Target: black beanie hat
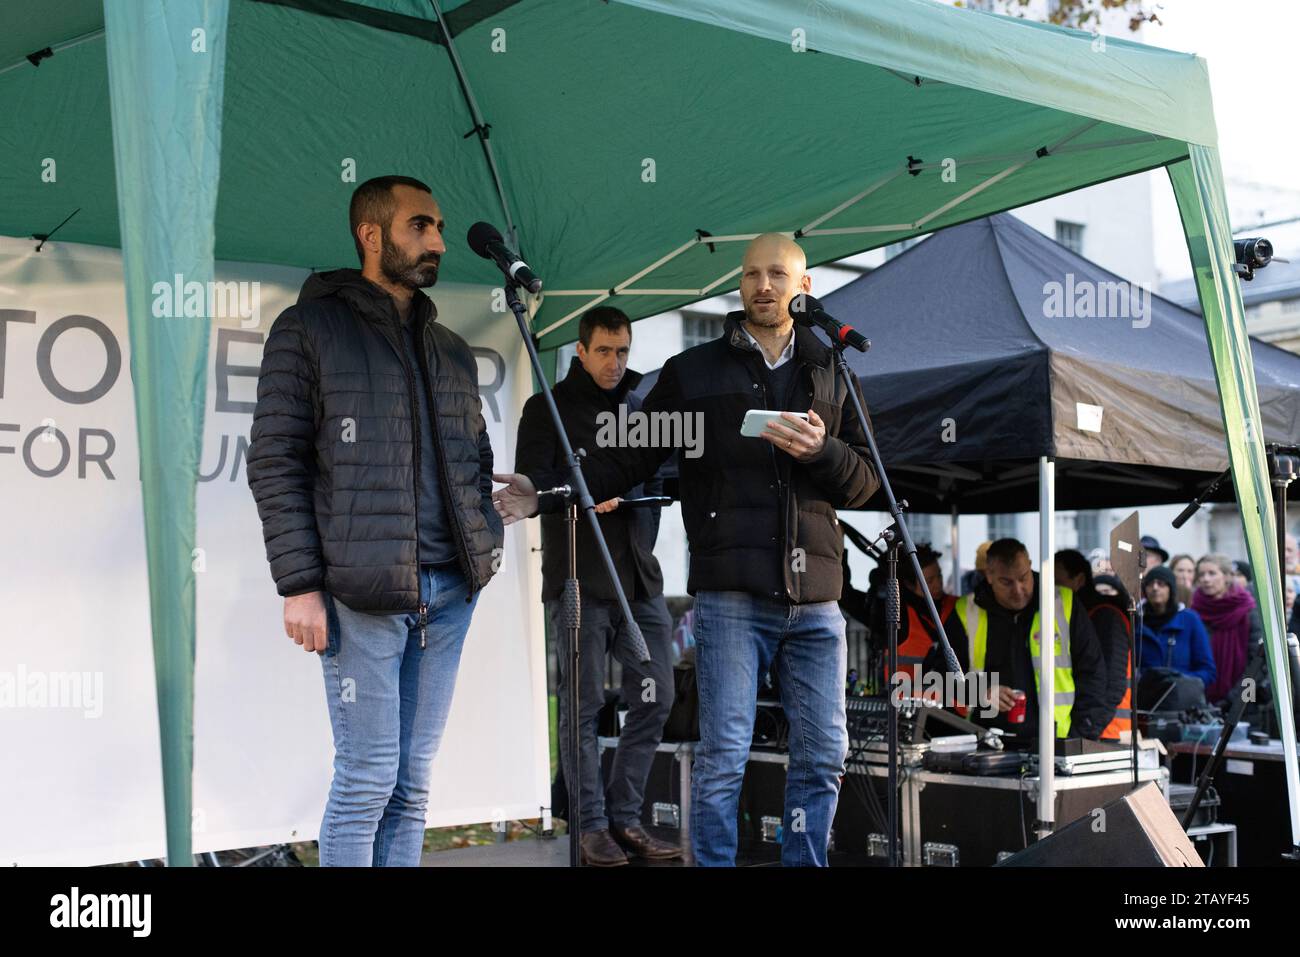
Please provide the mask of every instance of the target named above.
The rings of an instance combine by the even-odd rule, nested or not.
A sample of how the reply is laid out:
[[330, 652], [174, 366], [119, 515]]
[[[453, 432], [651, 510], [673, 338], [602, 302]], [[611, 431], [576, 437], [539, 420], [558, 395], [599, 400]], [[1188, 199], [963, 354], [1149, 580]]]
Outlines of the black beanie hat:
[[1165, 565], [1159, 565], [1147, 570], [1143, 580], [1143, 589], [1153, 581], [1161, 581], [1168, 586], [1171, 596], [1177, 596], [1177, 581], [1172, 569]]

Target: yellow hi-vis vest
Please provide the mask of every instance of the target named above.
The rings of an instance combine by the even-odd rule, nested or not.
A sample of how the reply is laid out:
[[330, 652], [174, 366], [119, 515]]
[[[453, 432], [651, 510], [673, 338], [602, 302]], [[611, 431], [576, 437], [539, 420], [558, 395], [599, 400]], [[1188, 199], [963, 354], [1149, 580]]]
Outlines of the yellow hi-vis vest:
[[[1058, 586], [1055, 605], [1056, 631], [1055, 637], [1054, 700], [1053, 704], [1056, 737], [1064, 738], [1068, 735], [1075, 696], [1075, 687], [1068, 647], [1063, 651], [1061, 637], [1063, 624], [1068, 637], [1073, 601], [1073, 591]], [[979, 672], [985, 671], [988, 627], [988, 615], [986, 610], [976, 604], [974, 594], [970, 593], [957, 603], [957, 612], [968, 637], [972, 671]], [[1040, 612], [1036, 610], [1031, 623], [1031, 632], [1029, 640], [1036, 691], [1039, 684], [1039, 673], [1041, 669]], [[974, 617], [977, 626], [972, 630], [969, 622]]]

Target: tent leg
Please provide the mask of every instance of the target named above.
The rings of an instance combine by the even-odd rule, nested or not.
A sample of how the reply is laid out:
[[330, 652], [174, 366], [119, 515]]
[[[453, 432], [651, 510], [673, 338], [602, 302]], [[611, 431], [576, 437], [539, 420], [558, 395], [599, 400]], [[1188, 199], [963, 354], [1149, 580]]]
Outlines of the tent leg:
[[1262, 423], [1239, 283], [1232, 268], [1235, 258], [1218, 153], [1214, 148], [1189, 143], [1189, 158], [1166, 167], [1177, 201], [1202, 309], [1208, 345], [1216, 376], [1231, 468], [1249, 561], [1254, 568], [1265, 638], [1264, 643], [1279, 718], [1293, 849], [1300, 849], [1300, 767], [1292, 708], [1287, 645], [1279, 543], [1273, 540], [1277, 530], [1269, 468], [1265, 457]]
[[1039, 463], [1040, 571], [1040, 672], [1038, 686], [1039, 724], [1039, 775], [1038, 818], [1035, 830], [1039, 839], [1047, 837], [1054, 830], [1054, 748], [1055, 744], [1054, 703], [1055, 636], [1054, 527], [1055, 520], [1054, 491], [1055, 463], [1051, 457], [1042, 456]]
[[[108, 90], [137, 433], [163, 792], [168, 866], [193, 866], [194, 703], [197, 612], [195, 557], [197, 544], [196, 491], [205, 417], [210, 320], [198, 317], [158, 320], [151, 308], [159, 281], [208, 288], [214, 273], [214, 225], [219, 181], [228, 0], [141, 0], [103, 5]], [[193, 28], [207, 36], [210, 50], [201, 56], [177, 55], [177, 30]]]

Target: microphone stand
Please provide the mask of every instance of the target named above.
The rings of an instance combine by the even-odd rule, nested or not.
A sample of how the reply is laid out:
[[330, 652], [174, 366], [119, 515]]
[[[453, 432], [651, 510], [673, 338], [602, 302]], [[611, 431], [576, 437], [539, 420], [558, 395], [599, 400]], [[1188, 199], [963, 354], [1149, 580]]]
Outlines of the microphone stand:
[[[1138, 772], [1138, 734], [1136, 681], [1138, 665], [1136, 651], [1138, 638], [1142, 631], [1144, 614], [1143, 604], [1136, 596], [1130, 595], [1128, 613], [1130, 630], [1128, 655], [1129, 659], [1129, 714], [1132, 768], [1132, 782], [1134, 791], [1139, 787]], [[1170, 602], [1177, 602], [1176, 595], [1171, 593]], [[1139, 577], [1139, 590], [1143, 578]]]
[[[640, 628], [632, 614], [599, 524], [595, 506], [583, 476], [579, 455], [573, 451], [550, 389], [545, 387], [542, 392], [569, 471], [569, 484], [549, 491], [562, 496], [568, 505], [567, 532], [569, 556], [568, 577], [564, 584], [562, 614], [563, 630], [569, 640], [569, 730], [567, 743], [572, 779], [566, 773], [566, 787], [569, 803], [569, 861], [572, 868], [581, 866], [580, 843], [581, 838], [579, 704], [579, 638], [581, 622], [580, 590], [576, 570], [576, 545], [577, 511], [581, 508], [585, 513], [609, 580], [613, 587], [638, 661], [645, 664], [651, 659]], [[515, 316], [534, 372], [540, 382], [545, 383], [546, 379], [531, 332], [526, 308], [518, 294], [519, 283], [507, 274], [503, 274], [507, 302]]]
[[[916, 580], [923, 583], [925, 579], [918, 560], [917, 551], [903, 516], [902, 509], [892, 490], [879, 450], [856, 387], [855, 378], [845, 356], [845, 344], [833, 338], [831, 342], [835, 357], [836, 369], [844, 384], [866, 437], [873, 464], [880, 481], [880, 488], [885, 494], [893, 525], [901, 539], [901, 544], [911, 563]], [[922, 597], [932, 622], [935, 626], [937, 639], [941, 645], [947, 667], [955, 674], [959, 675], [963, 673], [953, 650], [947, 639], [942, 620], [928, 588], [921, 588]]]
[[[886, 594], [886, 634], [889, 675], [888, 681], [892, 683], [897, 660], [897, 643], [901, 610], [897, 575], [898, 551], [900, 544], [910, 558], [916, 582], [925, 583], [915, 546], [903, 516], [902, 506], [893, 493], [859, 394], [854, 376], [845, 356], [845, 342], [834, 336], [831, 340], [837, 372], [845, 386], [865, 435], [874, 467], [885, 495], [893, 522], [880, 536], [888, 543]], [[888, 843], [889, 866], [898, 866], [897, 807], [898, 772], [897, 763], [898, 730], [896, 709], [890, 705], [888, 724]], [[935, 626], [935, 635], [943, 650], [946, 664], [953, 674], [962, 675], [962, 669], [946, 636], [941, 617], [928, 588], [922, 587], [921, 592], [930, 617]], [[891, 693], [887, 686], [887, 701]]]
[[[897, 645], [901, 622], [901, 601], [898, 576], [898, 551], [899, 539], [896, 526], [892, 525], [882, 532], [881, 537], [887, 544], [886, 561], [886, 613], [887, 670], [889, 677], [885, 694], [890, 695], [889, 686], [897, 670]], [[890, 707], [888, 711], [887, 736], [888, 758], [887, 781], [888, 867], [900, 867], [898, 831], [898, 716], [896, 708]]]

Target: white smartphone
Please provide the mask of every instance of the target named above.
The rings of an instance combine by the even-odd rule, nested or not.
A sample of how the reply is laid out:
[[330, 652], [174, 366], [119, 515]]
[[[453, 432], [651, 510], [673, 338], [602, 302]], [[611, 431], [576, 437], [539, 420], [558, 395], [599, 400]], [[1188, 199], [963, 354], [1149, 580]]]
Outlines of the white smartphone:
[[[758, 437], [767, 429], [767, 423], [773, 420], [780, 420], [783, 414], [781, 411], [751, 409], [746, 412], [741, 428], [740, 435], [748, 437]], [[793, 412], [792, 414], [808, 422], [808, 413]]]

